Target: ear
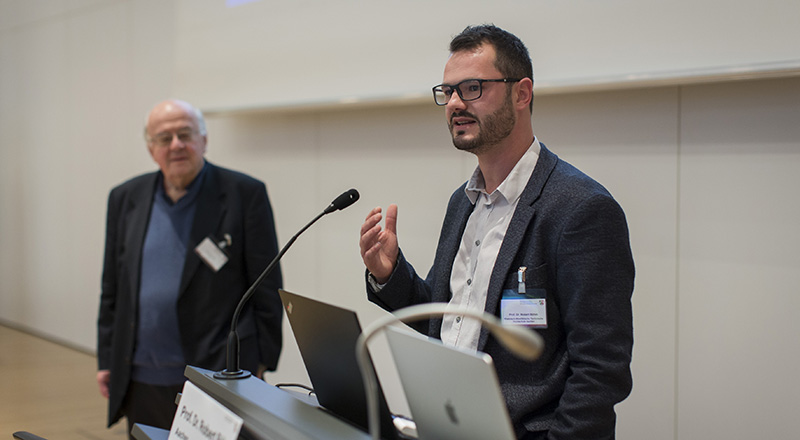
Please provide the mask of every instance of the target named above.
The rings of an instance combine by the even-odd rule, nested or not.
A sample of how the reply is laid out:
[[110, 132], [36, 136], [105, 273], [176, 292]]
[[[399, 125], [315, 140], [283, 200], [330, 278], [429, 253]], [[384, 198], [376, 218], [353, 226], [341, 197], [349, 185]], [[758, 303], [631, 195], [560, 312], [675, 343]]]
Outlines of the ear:
[[204, 155], [206, 153], [207, 149], [207, 134], [203, 135], [202, 136], [202, 155]]
[[525, 108], [529, 108], [531, 100], [533, 99], [533, 81], [527, 77], [520, 80], [517, 85], [517, 90], [516, 99], [515, 103], [517, 107], [521, 109]]
[[154, 152], [155, 146], [149, 142], [146, 142], [146, 147], [152, 159], [155, 161], [155, 157]]

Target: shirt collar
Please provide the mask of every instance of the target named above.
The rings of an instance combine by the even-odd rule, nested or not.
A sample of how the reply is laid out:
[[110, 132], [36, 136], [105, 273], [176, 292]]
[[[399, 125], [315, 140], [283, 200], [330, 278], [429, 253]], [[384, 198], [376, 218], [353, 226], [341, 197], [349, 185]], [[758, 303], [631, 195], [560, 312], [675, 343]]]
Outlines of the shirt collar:
[[492, 194], [487, 194], [485, 190], [485, 180], [478, 165], [474, 171], [465, 188], [465, 192], [471, 203], [475, 204], [478, 198], [482, 194], [486, 194], [489, 200], [494, 201], [500, 196], [504, 197], [508, 202], [515, 202], [521, 195], [530, 177], [538, 159], [541, 148], [538, 140], [535, 136], [531, 145], [504, 180]]

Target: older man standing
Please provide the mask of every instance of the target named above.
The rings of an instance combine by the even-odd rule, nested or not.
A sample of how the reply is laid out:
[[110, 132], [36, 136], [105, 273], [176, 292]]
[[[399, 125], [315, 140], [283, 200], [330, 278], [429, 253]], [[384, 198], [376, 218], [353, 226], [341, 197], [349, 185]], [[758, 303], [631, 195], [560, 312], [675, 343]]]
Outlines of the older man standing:
[[[135, 422], [169, 429], [176, 408], [174, 401], [184, 382], [183, 372], [186, 364], [219, 371], [225, 364], [226, 339], [231, 317], [241, 297], [278, 251], [272, 212], [265, 185], [252, 177], [211, 164], [205, 160], [207, 134], [202, 113], [186, 102], [169, 99], [155, 106], [147, 119], [145, 133], [148, 151], [160, 170], [130, 179], [112, 190], [108, 202], [106, 241], [98, 324], [98, 383], [102, 394], [109, 399], [108, 425], [115, 424], [123, 415], [127, 418], [129, 432]], [[278, 268], [264, 282], [242, 313], [238, 328], [241, 341], [241, 366], [251, 371], [275, 370], [281, 349], [282, 308], [277, 291], [283, 281]]]

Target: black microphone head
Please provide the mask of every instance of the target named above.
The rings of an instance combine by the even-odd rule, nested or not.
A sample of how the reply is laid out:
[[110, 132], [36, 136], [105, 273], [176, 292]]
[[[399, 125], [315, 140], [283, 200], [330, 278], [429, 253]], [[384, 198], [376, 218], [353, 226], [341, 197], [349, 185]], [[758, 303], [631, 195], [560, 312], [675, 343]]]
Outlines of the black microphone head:
[[331, 203], [324, 211], [326, 214], [337, 210], [341, 210], [348, 207], [354, 203], [359, 199], [360, 195], [356, 189], [351, 189], [339, 195], [336, 199], [334, 199]]

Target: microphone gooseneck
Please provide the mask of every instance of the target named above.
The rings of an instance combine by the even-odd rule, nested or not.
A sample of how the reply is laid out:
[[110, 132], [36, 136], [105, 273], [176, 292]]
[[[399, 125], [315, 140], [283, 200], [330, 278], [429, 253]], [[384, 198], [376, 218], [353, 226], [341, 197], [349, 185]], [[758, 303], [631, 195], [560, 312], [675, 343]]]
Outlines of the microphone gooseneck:
[[323, 216], [337, 210], [341, 210], [355, 203], [360, 197], [358, 191], [354, 189], [350, 189], [339, 196], [326, 208], [291, 238], [243, 295], [234, 312], [231, 322], [231, 328], [228, 337], [227, 346], [226, 369], [215, 373], [214, 377], [220, 379], [240, 379], [248, 377], [252, 374], [239, 368], [239, 338], [236, 330], [239, 318], [244, 306], [253, 295], [262, 282], [272, 271], [286, 252], [301, 234]]

